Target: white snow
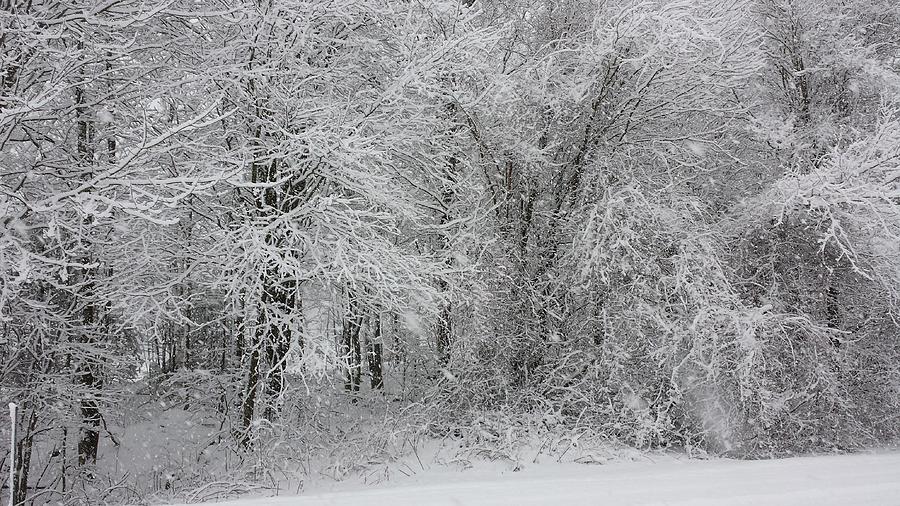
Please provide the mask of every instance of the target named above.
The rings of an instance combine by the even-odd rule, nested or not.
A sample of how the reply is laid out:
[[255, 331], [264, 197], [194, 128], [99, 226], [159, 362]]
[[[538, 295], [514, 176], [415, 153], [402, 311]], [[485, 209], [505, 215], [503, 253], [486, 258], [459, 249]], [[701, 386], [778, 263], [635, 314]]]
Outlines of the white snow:
[[815, 505], [900, 505], [900, 452], [836, 456], [822, 456], [760, 461], [663, 459], [659, 462], [620, 463], [608, 465], [549, 464], [527, 467], [520, 472], [497, 478], [473, 478], [463, 481], [441, 474], [424, 478], [419, 484], [307, 495], [303, 496], [240, 500], [218, 504], [230, 506], [349, 506], [460, 505], [601, 505], [658, 506]]
[[110, 124], [114, 122], [114, 118], [113, 114], [109, 111], [105, 109], [101, 109], [96, 112], [98, 122], [102, 124]]

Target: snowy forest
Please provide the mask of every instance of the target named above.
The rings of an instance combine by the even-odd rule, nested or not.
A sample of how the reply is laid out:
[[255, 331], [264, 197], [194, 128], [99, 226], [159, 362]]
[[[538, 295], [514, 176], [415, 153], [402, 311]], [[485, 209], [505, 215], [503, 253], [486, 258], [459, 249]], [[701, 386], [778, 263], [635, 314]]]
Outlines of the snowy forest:
[[[476, 458], [517, 464], [524, 448], [550, 459], [597, 460], [586, 448], [610, 446], [709, 457], [753, 459], [892, 446], [900, 435], [900, 5], [887, 0], [0, 0], [0, 399], [3, 405], [2, 496], [13, 505], [199, 502], [251, 494], [302, 493], [309, 479], [360, 476], [378, 482], [409, 471], [389, 464], [437, 446], [445, 464], [464, 467]], [[5, 413], [8, 402], [17, 405], [13, 424]]]

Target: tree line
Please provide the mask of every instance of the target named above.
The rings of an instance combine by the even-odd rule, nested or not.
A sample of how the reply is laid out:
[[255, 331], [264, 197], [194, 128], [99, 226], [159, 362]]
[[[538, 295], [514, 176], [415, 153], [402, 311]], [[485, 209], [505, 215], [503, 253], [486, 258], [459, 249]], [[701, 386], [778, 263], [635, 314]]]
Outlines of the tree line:
[[[222, 385], [206, 409], [218, 414], [236, 451], [263, 444], [259, 422], [288, 423], [287, 407], [329, 389], [355, 401], [389, 394], [402, 368], [420, 386], [404, 405], [439, 405], [432, 429], [450, 414], [464, 420], [495, 409], [547, 413], [638, 446], [683, 445], [745, 456], [875, 444], [896, 438], [900, 403], [900, 259], [900, 12], [891, 0], [516, 0], [436, 1], [167, 0], [5, 0], [0, 10], [0, 392], [20, 406], [14, 504], [68, 491], [76, 479], [92, 481], [101, 438], [115, 438], [107, 423], [137, 384], [159, 386], [179, 375]], [[34, 476], [51, 457], [61, 463], [46, 478]]]

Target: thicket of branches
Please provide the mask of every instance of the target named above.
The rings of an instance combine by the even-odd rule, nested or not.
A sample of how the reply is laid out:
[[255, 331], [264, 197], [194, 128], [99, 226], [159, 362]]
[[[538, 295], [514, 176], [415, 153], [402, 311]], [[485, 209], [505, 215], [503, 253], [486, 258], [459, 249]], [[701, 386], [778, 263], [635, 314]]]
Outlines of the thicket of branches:
[[[845, 450], [896, 440], [900, 419], [900, 11], [891, 0], [699, 0], [252, 1], [0, 0], [0, 393], [19, 406], [15, 503], [133, 501], [168, 495], [194, 501], [320, 472], [339, 477], [412, 449], [425, 438], [457, 438], [496, 457], [530, 434], [584, 435], [645, 447], [674, 447], [753, 458], [798, 451]], [[103, 450], [121, 446], [124, 428], [174, 413], [173, 407], [211, 430], [185, 463], [154, 467], [154, 479], [111, 470]]]

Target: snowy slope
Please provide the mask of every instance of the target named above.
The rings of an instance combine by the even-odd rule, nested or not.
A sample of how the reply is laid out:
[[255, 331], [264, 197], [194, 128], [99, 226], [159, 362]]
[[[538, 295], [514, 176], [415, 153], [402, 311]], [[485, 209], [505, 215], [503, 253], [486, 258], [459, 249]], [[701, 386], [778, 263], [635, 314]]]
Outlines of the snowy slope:
[[877, 454], [809, 457], [764, 461], [709, 460], [705, 461], [675, 461], [617, 464], [601, 466], [538, 466], [498, 479], [447, 480], [447, 476], [434, 476], [423, 484], [277, 498], [240, 500], [220, 504], [230, 506], [346, 506], [464, 505], [603, 505], [659, 506], [812, 505], [900, 505], [900, 452]]

